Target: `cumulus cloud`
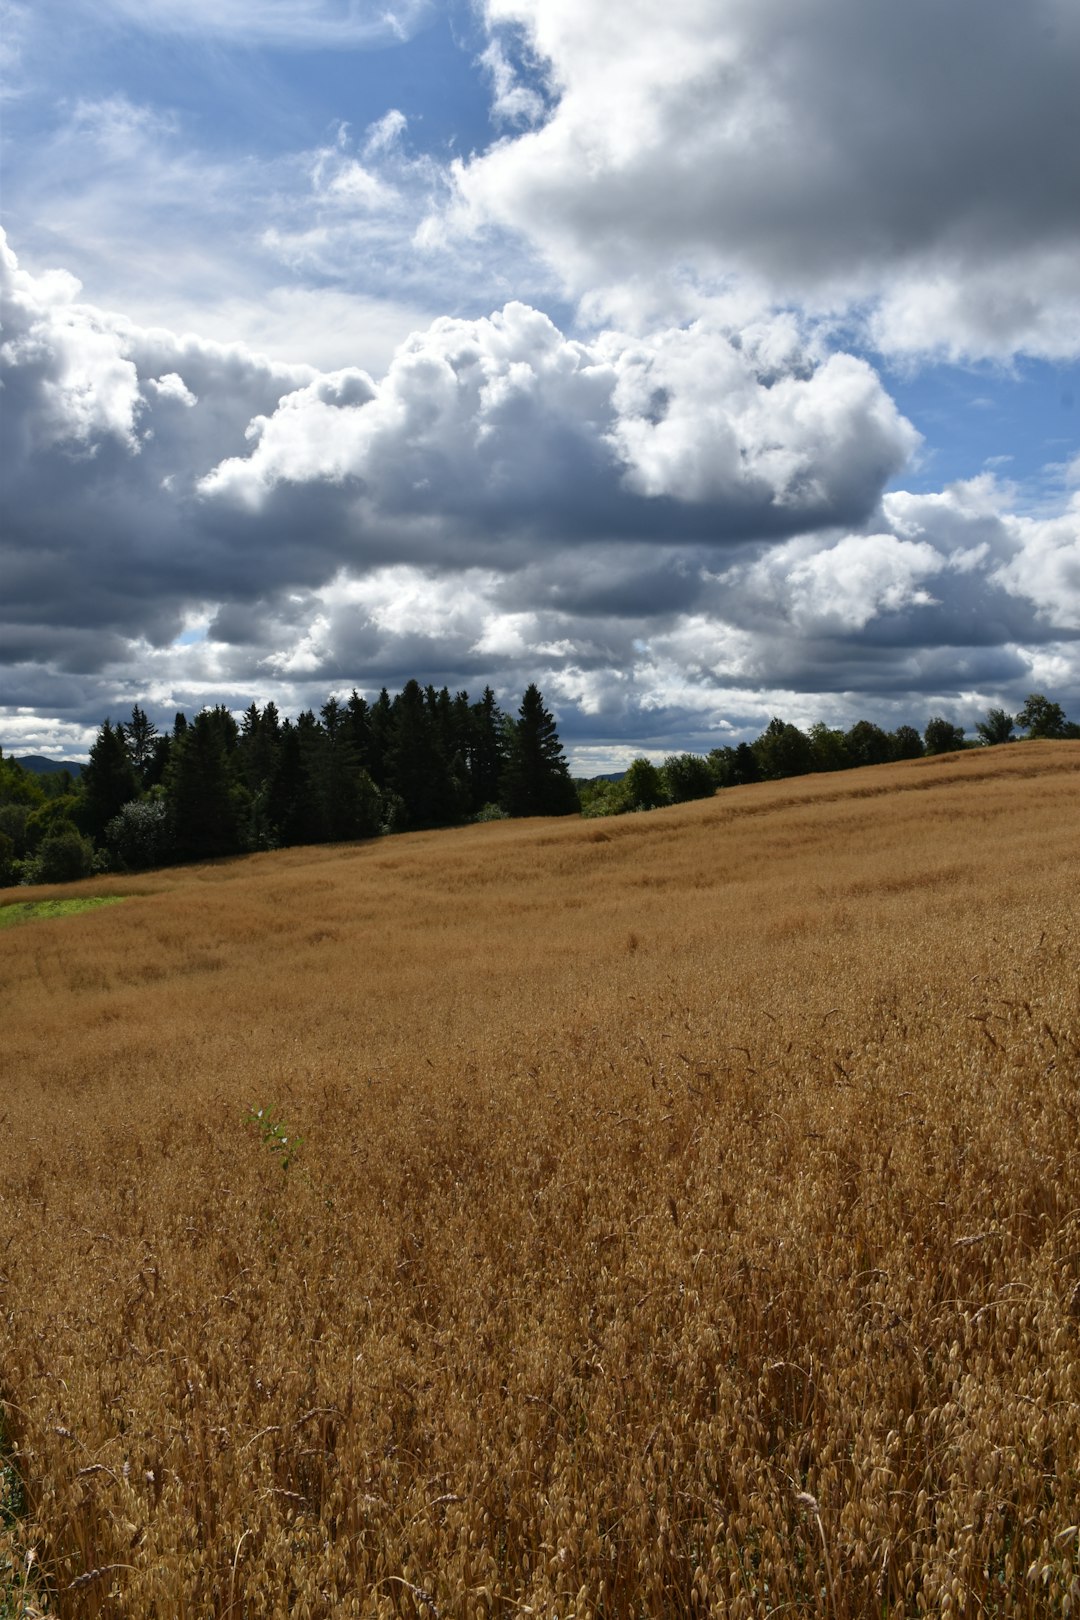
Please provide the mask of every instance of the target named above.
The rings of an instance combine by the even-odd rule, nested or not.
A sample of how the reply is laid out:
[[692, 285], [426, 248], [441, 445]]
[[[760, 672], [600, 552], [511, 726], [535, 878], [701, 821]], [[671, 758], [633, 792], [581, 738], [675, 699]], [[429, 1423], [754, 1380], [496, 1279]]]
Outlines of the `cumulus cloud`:
[[863, 0], [642, 0], [617, 16], [600, 0], [487, 0], [485, 15], [495, 45], [508, 32], [523, 34], [557, 100], [545, 122], [457, 164], [455, 175], [458, 225], [507, 224], [536, 242], [578, 292], [625, 288], [628, 273], [640, 277], [644, 298], [674, 278], [715, 290], [736, 274], [771, 299], [812, 301], [821, 309], [862, 308], [880, 345], [982, 355], [1020, 348], [1053, 356], [1080, 352], [1080, 297], [1072, 268], [1080, 257], [1080, 189], [1074, 157], [1080, 146], [1080, 13], [1070, 0], [968, 0], [868, 7]]
[[1041, 674], [1068, 709], [1080, 700], [1080, 497], [1042, 515], [1014, 511], [1012, 490], [988, 475], [933, 494], [888, 490], [917, 439], [863, 359], [818, 350], [790, 315], [721, 331], [707, 324], [571, 339], [540, 311], [516, 302], [481, 320], [441, 319], [412, 334], [381, 376], [348, 364], [328, 372], [271, 362], [242, 347], [135, 325], [85, 303], [72, 276], [28, 274], [5, 247], [0, 259], [3, 470], [8, 521], [0, 547], [0, 723], [5, 747], [44, 736], [35, 717], [45, 709], [76, 728], [143, 701], [164, 722], [175, 708], [273, 697], [286, 712], [339, 692], [420, 678], [476, 690], [489, 680], [509, 705], [534, 678], [556, 704], [567, 743], [595, 765], [597, 749], [709, 747], [782, 713], [794, 720], [922, 722], [937, 707], [966, 720], [993, 701], [1016, 707]]
[[702, 538], [744, 539], [861, 518], [874, 508], [884, 482], [904, 464], [918, 440], [864, 361], [840, 354], [814, 365], [791, 341], [779, 346], [764, 331], [743, 337], [696, 328], [629, 340], [612, 331], [590, 345], [566, 338], [542, 313], [514, 302], [483, 321], [441, 320], [403, 345], [379, 387], [359, 372], [323, 378], [285, 399], [274, 415], [251, 423], [252, 453], [222, 462], [200, 482], [203, 494], [260, 510], [278, 485], [321, 479], [352, 486], [373, 515], [471, 516], [474, 525], [536, 528], [559, 520], [598, 538], [638, 531], [644, 521], [660, 543], [695, 532]]

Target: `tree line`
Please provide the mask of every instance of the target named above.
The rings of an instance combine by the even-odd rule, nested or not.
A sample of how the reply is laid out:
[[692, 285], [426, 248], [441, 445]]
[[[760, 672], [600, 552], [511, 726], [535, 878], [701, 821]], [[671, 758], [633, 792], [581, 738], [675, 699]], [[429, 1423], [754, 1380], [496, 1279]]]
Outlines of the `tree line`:
[[1068, 721], [1060, 705], [1035, 692], [1015, 716], [993, 707], [975, 727], [976, 737], [969, 741], [964, 729], [937, 715], [929, 720], [922, 734], [908, 724], [890, 732], [862, 718], [845, 732], [819, 722], [805, 731], [775, 716], [756, 740], [718, 748], [703, 756], [688, 753], [671, 756], [659, 768], [644, 758], [636, 759], [618, 782], [598, 780], [578, 786], [584, 816], [620, 814], [710, 796], [719, 789], [819, 772], [828, 772], [952, 752], [972, 746], [991, 746], [1015, 740], [1018, 727], [1030, 738], [1080, 738], [1080, 726]]
[[1012, 741], [1018, 728], [1029, 737], [1080, 737], [1080, 726], [1068, 721], [1060, 705], [1034, 692], [1016, 716], [991, 708], [969, 743], [963, 728], [935, 715], [921, 733], [906, 724], [891, 733], [863, 719], [844, 732], [819, 723], [804, 731], [776, 716], [756, 740], [697, 754], [672, 754], [659, 766], [639, 757], [618, 780], [572, 781], [554, 720], [535, 683], [528, 687], [515, 717], [502, 712], [489, 686], [478, 701], [412, 680], [392, 699], [385, 687], [372, 704], [354, 690], [345, 703], [331, 696], [321, 709], [282, 719], [274, 703], [253, 704], [238, 718], [223, 705], [205, 708], [191, 720], [179, 712], [170, 731], [160, 731], [138, 704], [125, 722], [103, 721], [81, 774], [34, 775], [0, 752], [0, 884], [66, 882], [104, 870], [130, 871], [295, 845], [347, 841], [402, 831], [507, 817], [580, 814], [591, 817], [646, 810], [757, 781], [839, 770]]
[[489, 686], [478, 701], [410, 680], [393, 699], [385, 687], [372, 704], [354, 690], [345, 703], [332, 696], [319, 711], [283, 719], [274, 703], [251, 704], [238, 720], [224, 704], [206, 708], [191, 720], [179, 712], [170, 731], [160, 731], [138, 704], [126, 723], [103, 722], [80, 776], [37, 777], [0, 757], [0, 883], [68, 881], [103, 869], [136, 870], [294, 845], [363, 839], [385, 833], [452, 825], [478, 819], [578, 813], [579, 804], [554, 721], [536, 685], [529, 685], [515, 718], [502, 712]]

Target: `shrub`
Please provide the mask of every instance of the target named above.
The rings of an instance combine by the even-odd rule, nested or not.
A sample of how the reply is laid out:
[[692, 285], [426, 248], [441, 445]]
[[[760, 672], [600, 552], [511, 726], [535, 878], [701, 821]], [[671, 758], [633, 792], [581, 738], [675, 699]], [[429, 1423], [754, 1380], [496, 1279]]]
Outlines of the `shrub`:
[[91, 842], [72, 825], [60, 825], [42, 841], [36, 856], [23, 864], [23, 882], [34, 884], [58, 884], [76, 881], [92, 875], [95, 869], [95, 850]]
[[164, 865], [170, 850], [170, 826], [168, 810], [162, 799], [128, 802], [108, 824], [105, 830], [106, 847], [115, 864], [124, 869], [134, 871]]

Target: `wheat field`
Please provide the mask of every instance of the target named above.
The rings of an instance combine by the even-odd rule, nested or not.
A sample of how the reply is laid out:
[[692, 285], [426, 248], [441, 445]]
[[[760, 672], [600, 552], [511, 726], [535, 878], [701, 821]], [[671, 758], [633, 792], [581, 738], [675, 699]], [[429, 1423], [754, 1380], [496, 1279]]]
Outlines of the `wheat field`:
[[731, 790], [713, 800], [610, 821], [499, 823], [79, 885], [125, 903], [0, 931], [0, 1373], [7, 1465], [23, 1499], [2, 1532], [11, 1585], [5, 1612], [132, 1620], [266, 1620], [344, 1616], [749, 1617], [1067, 1616], [1080, 1604], [1080, 744], [1040, 742]]

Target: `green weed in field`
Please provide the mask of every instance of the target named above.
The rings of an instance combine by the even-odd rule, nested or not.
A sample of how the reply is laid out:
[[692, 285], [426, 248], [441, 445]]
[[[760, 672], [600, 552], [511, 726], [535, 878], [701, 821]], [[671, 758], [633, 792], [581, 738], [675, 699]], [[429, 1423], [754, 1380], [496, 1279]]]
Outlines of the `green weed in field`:
[[16, 926], [25, 922], [73, 915], [102, 907], [121, 903], [125, 896], [103, 896], [66, 899], [55, 899], [9, 903], [0, 907], [0, 929]]

